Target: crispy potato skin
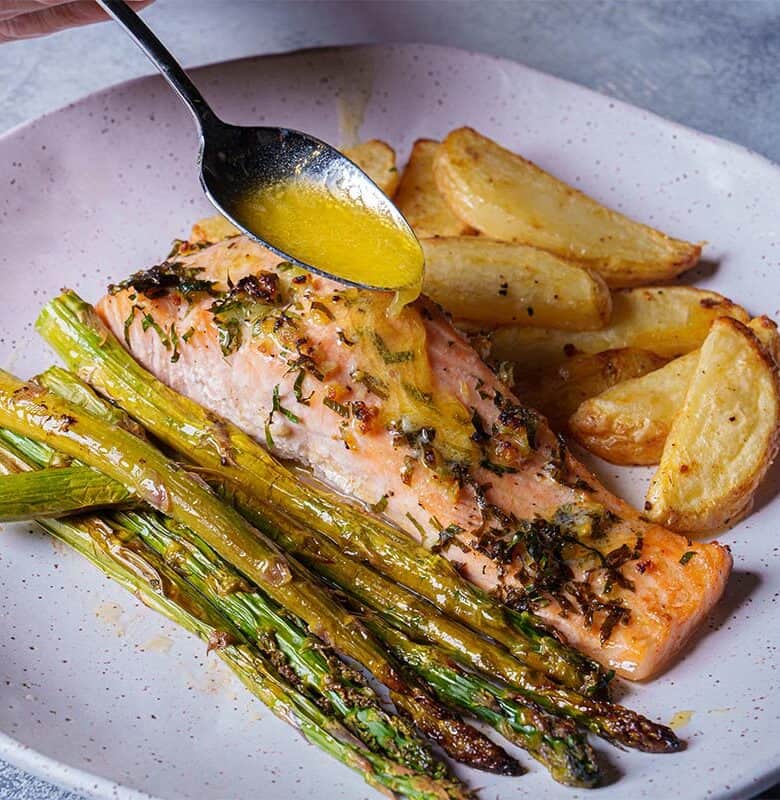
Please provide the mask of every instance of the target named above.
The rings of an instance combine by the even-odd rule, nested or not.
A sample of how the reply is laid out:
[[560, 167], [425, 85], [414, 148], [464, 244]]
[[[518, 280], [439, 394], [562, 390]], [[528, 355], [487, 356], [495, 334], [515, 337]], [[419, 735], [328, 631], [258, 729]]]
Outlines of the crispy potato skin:
[[674, 422], [666, 441], [659, 466], [648, 491], [645, 512], [650, 519], [673, 529], [694, 533], [714, 530], [735, 522], [750, 510], [756, 488], [774, 459], [780, 444], [780, 382], [776, 363], [753, 330], [734, 319], [723, 318], [715, 321], [704, 344], [682, 408]]
[[352, 147], [342, 149], [343, 153], [366, 173], [389, 198], [393, 198], [399, 185], [400, 178], [396, 163], [396, 153], [390, 145], [381, 140], [373, 139], [358, 144]]
[[460, 128], [447, 135], [435, 156], [434, 173], [438, 187], [455, 213], [464, 221], [490, 237], [532, 245], [580, 262], [599, 272], [610, 287], [629, 287], [669, 280], [696, 265], [701, 253], [701, 245], [672, 238], [606, 207], [556, 178], [530, 162], [470, 128]]
[[780, 365], [780, 337], [777, 324], [767, 316], [763, 315], [750, 321], [748, 326], [758, 338], [761, 343], [776, 365]]
[[557, 327], [578, 330], [600, 329], [609, 321], [612, 305], [610, 293], [600, 276], [575, 264], [538, 249], [475, 236], [421, 238], [426, 264], [423, 292], [439, 303], [456, 317], [491, 325], [507, 323], [536, 327]]
[[632, 348], [623, 348], [603, 352], [593, 355], [579, 355], [558, 366], [524, 374], [514, 387], [515, 392], [522, 401], [543, 413], [555, 430], [564, 430], [571, 415], [584, 401], [617, 384], [658, 369], [666, 363], [666, 359], [651, 352]]
[[568, 425], [570, 433], [585, 448], [609, 462], [620, 465], [653, 465], [659, 462], [665, 442], [675, 418], [683, 404], [689, 383], [698, 363], [699, 352], [696, 350], [644, 375], [625, 380], [584, 401], [570, 417]]
[[533, 329], [510, 326], [501, 327], [491, 336], [492, 358], [498, 361], [510, 361], [516, 364], [518, 373], [560, 364], [578, 353], [594, 354], [609, 349], [631, 347], [648, 350], [668, 359], [689, 352], [703, 343], [713, 320], [721, 316], [730, 316], [746, 323], [750, 318], [745, 310], [720, 294], [686, 286], [648, 287], [619, 290], [612, 292], [613, 309], [609, 324], [598, 331], [571, 332], [552, 329]]
[[415, 231], [418, 237], [455, 236], [473, 234], [474, 230], [453, 213], [437, 186], [434, 178], [433, 167], [434, 159], [440, 145], [438, 141], [427, 139], [418, 139], [414, 144], [407, 164], [401, 177], [399, 186], [394, 199], [398, 208]]

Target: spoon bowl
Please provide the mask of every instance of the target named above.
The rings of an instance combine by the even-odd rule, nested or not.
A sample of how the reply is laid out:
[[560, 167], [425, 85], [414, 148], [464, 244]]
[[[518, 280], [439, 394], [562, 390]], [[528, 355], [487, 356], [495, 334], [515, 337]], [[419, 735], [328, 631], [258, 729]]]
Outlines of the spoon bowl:
[[[336, 203], [355, 204], [374, 213], [377, 217], [390, 223], [416, 244], [416, 237], [399, 210], [361, 169], [332, 146], [306, 133], [285, 128], [234, 126], [213, 117], [202, 128], [200, 160], [202, 186], [214, 206], [239, 229], [285, 259], [308, 270], [360, 288], [383, 290], [403, 288], [408, 283], [404, 281], [397, 285], [375, 284], [332, 272], [309, 260], [294, 237], [280, 235], [264, 225], [261, 219], [247, 213], [246, 200], [292, 181], [321, 187]], [[306, 226], [308, 221], [302, 218], [299, 225]]]

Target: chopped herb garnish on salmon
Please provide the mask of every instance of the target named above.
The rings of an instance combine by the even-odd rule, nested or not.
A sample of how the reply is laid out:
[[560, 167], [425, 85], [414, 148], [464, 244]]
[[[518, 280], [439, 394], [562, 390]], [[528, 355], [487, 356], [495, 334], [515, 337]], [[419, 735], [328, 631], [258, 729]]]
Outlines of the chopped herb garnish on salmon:
[[279, 412], [291, 422], [295, 424], [300, 424], [300, 418], [291, 411], [281, 405], [279, 394], [279, 383], [274, 386], [272, 397], [272, 410], [271, 415], [275, 412]]
[[333, 397], [326, 396], [323, 400], [323, 405], [329, 408], [343, 418], [348, 418], [350, 415], [350, 411], [349, 406], [337, 401]]
[[387, 346], [384, 340], [376, 331], [371, 331], [371, 337], [373, 342], [383, 361], [387, 364], [394, 364], [413, 361], [415, 357], [414, 353], [410, 350], [406, 350], [393, 352]]

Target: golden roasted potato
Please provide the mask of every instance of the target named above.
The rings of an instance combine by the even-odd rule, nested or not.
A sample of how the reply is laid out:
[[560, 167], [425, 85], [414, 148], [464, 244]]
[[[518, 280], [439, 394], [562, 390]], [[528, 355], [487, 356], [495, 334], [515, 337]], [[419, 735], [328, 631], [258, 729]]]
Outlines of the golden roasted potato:
[[700, 245], [672, 238], [606, 207], [470, 128], [461, 128], [450, 133], [442, 143], [435, 157], [434, 172], [438, 187], [455, 213], [464, 221], [492, 238], [529, 244], [580, 262], [600, 273], [610, 287], [627, 287], [648, 284], [673, 278], [696, 264], [702, 251]]
[[453, 213], [437, 188], [433, 172], [434, 157], [439, 147], [439, 142], [428, 139], [419, 139], [414, 144], [407, 164], [400, 179], [400, 184], [394, 198], [395, 204], [415, 231], [419, 237], [446, 236], [460, 236], [474, 231]]
[[570, 262], [538, 249], [479, 237], [459, 236], [421, 239], [426, 264], [423, 291], [457, 317], [492, 325], [508, 323], [526, 326], [588, 330], [600, 328], [608, 322], [612, 304], [609, 290], [598, 275]]
[[223, 216], [218, 214], [196, 221], [192, 227], [190, 237], [190, 242], [201, 244], [209, 243], [214, 243], [241, 233], [241, 231]]
[[673, 529], [690, 532], [710, 531], [736, 521], [750, 510], [756, 488], [775, 457], [780, 443], [780, 384], [777, 365], [754, 332], [736, 320], [723, 318], [715, 321], [703, 345], [684, 403], [669, 432], [657, 471], [652, 480], [646, 497], [645, 512], [650, 519]]
[[542, 412], [555, 430], [563, 430], [573, 412], [586, 400], [617, 384], [658, 369], [666, 363], [666, 359], [651, 352], [632, 348], [624, 348], [606, 351], [593, 355], [578, 355], [555, 367], [546, 368], [533, 372], [524, 372], [514, 387], [515, 394], [526, 404]]
[[499, 328], [492, 336], [491, 357], [497, 361], [512, 361], [526, 369], [535, 369], [559, 364], [571, 356], [581, 352], [593, 354], [609, 349], [631, 347], [648, 350], [669, 358], [689, 352], [702, 343], [713, 320], [721, 316], [730, 316], [747, 323], [749, 316], [745, 310], [720, 294], [686, 286], [621, 289], [612, 293], [613, 309], [609, 324], [605, 328], [595, 331], [572, 332], [550, 329], [535, 329], [510, 326]]
[[[600, 394], [584, 401], [569, 419], [568, 427], [574, 438], [588, 450], [612, 463], [624, 465], [650, 465], [659, 463], [665, 442], [673, 423], [683, 404], [699, 358], [699, 350], [695, 350], [646, 375], [618, 383]], [[764, 316], [753, 320], [748, 324], [776, 362], [780, 353], [780, 341], [776, 323]]]
[[699, 359], [699, 351], [695, 350], [670, 362], [659, 369], [615, 385], [583, 402], [570, 417], [567, 427], [574, 438], [588, 450], [614, 464], [627, 465], [651, 465], [659, 462], [668, 433], [676, 416], [684, 402], [688, 387]]
[[345, 155], [361, 168], [388, 197], [393, 198], [399, 183], [400, 178], [396, 163], [396, 154], [392, 147], [381, 140], [373, 139], [342, 150]]

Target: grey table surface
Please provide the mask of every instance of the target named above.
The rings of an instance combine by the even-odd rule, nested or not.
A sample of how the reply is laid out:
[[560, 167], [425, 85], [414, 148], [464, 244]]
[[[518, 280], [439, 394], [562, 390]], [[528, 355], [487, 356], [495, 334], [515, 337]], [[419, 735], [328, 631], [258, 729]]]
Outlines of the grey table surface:
[[[321, 45], [392, 41], [433, 42], [504, 56], [619, 98], [700, 130], [735, 141], [780, 163], [780, 0], [516, 0], [507, 3], [496, 0], [317, 0], [158, 0], [144, 16], [186, 66]], [[110, 84], [151, 72], [149, 64], [113, 25], [106, 24], [0, 46], [0, 132]], [[80, 800], [76, 796], [0, 762], [0, 797], [4, 800]], [[780, 798], [779, 785], [761, 797]]]

